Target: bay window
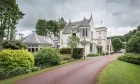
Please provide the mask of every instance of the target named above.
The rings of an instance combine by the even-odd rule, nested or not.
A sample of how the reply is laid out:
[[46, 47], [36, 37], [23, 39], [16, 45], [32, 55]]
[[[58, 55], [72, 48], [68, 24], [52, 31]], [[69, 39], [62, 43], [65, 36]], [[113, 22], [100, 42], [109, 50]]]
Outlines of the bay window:
[[88, 28], [82, 28], [82, 32], [80, 33], [82, 33], [82, 37], [87, 37], [88, 35]]

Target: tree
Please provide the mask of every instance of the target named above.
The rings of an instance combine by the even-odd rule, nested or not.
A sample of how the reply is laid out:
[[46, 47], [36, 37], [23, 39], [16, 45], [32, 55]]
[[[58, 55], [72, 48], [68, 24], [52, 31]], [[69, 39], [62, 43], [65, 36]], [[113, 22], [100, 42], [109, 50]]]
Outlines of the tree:
[[128, 53], [140, 53], [140, 31], [138, 31], [134, 36], [133, 35], [131, 39], [129, 39], [129, 40], [127, 44], [127, 45], [126, 49]]
[[22, 19], [24, 15], [24, 12], [23, 14], [21, 10], [20, 12], [20, 8], [19, 10], [17, 3], [16, 5], [16, 0], [11, 0], [13, 1], [9, 0], [0, 0], [0, 44], [1, 46], [1, 41], [2, 43], [4, 36], [5, 38], [5, 32], [7, 32], [7, 35], [6, 36], [8, 40], [12, 40], [13, 38], [13, 32], [15, 31], [16, 27], [15, 25], [18, 23], [19, 19]]
[[71, 55], [73, 58], [73, 50], [75, 47], [76, 49], [78, 45], [80, 41], [80, 39], [76, 36], [69, 36], [68, 39], [68, 43], [67, 44], [71, 49]]
[[40, 35], [46, 36], [47, 35], [46, 28], [47, 30], [47, 25], [46, 20], [42, 19], [39, 19], [36, 24], [36, 28], [35, 26], [37, 34]]
[[36, 24], [36, 32], [40, 35], [47, 35], [48, 31], [50, 32], [55, 36], [59, 37], [60, 34], [59, 33], [61, 29], [63, 29], [66, 24], [66, 22], [65, 22], [63, 17], [62, 17], [57, 21], [53, 20], [49, 20], [47, 21], [43, 19], [39, 19]]
[[59, 17], [58, 23], [59, 31], [64, 28], [67, 23], [66, 22], [62, 16], [60, 19]]
[[138, 31], [140, 31], [140, 24], [137, 28]]
[[71, 48], [74, 49], [72, 48], [76, 48], [80, 41], [80, 39], [76, 36], [70, 36], [68, 37], [68, 41], [67, 45]]
[[57, 21], [53, 20], [49, 20], [48, 22], [47, 20], [47, 30], [53, 33], [54, 36], [58, 36], [59, 29]]
[[112, 43], [114, 52], [120, 51], [123, 47], [124, 49], [124, 44], [122, 42], [119, 38], [116, 38], [112, 40]]

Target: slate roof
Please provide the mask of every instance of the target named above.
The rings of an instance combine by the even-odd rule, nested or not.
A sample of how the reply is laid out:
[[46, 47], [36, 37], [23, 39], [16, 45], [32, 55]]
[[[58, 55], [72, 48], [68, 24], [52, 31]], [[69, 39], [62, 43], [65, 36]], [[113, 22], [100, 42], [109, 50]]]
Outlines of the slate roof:
[[89, 22], [91, 20], [87, 20], [85, 17], [83, 20], [84, 21], [71, 22], [68, 23], [65, 27], [62, 33], [65, 34], [70, 34], [72, 29], [77, 29], [78, 32], [79, 30], [79, 28], [82, 27], [90, 27]]
[[90, 21], [85, 19], [87, 18], [84, 18], [83, 21], [82, 21], [80, 26], [83, 27], [90, 27], [89, 22]]
[[53, 45], [53, 42], [50, 37], [45, 36], [41, 36], [37, 34], [35, 33], [37, 32], [32, 32], [31, 34], [20, 40], [24, 43], [27, 44], [46, 44]]

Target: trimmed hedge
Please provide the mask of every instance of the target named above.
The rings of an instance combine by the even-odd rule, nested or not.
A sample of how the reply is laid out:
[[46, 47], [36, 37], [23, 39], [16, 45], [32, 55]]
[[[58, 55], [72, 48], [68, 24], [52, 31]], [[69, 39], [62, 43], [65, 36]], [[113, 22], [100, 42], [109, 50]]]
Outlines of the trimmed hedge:
[[72, 54], [72, 58], [77, 59], [79, 59], [83, 57], [83, 51], [84, 53], [83, 48], [74, 48]]
[[34, 58], [32, 54], [26, 50], [11, 50], [7, 49], [5, 50], [1, 50], [0, 53], [0, 68], [2, 68], [8, 70], [14, 69], [18, 67], [33, 67], [34, 65]]
[[96, 53], [98, 54], [89, 54], [86, 56], [91, 57], [100, 56], [100, 54]]
[[71, 54], [71, 48], [61, 48], [60, 51], [61, 54]]
[[119, 60], [131, 63], [140, 65], [140, 54], [126, 53], [128, 54], [126, 54], [122, 56], [118, 57], [118, 61]]
[[60, 64], [61, 58], [59, 56], [59, 52], [57, 50], [50, 48], [45, 48], [41, 50], [40, 50], [36, 53], [35, 54], [35, 65], [40, 67], [43, 68], [56, 65]]

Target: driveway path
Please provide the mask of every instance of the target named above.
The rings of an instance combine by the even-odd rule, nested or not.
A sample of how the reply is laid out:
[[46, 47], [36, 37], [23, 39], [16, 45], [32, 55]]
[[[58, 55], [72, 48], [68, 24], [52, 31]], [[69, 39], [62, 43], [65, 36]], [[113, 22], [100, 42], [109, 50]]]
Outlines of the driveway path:
[[113, 54], [115, 55], [104, 56], [94, 57], [90, 59], [85, 61], [79, 62], [72, 64], [67, 65], [56, 69], [50, 70], [50, 71], [39, 74], [36, 75], [22, 80], [16, 82], [16, 84], [95, 84], [96, 78], [99, 73], [104, 67], [104, 66], [117, 58], [118, 54]]

